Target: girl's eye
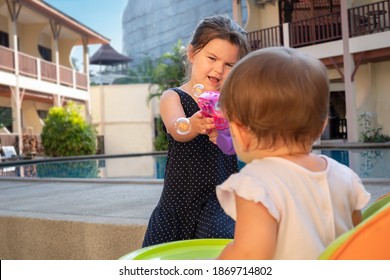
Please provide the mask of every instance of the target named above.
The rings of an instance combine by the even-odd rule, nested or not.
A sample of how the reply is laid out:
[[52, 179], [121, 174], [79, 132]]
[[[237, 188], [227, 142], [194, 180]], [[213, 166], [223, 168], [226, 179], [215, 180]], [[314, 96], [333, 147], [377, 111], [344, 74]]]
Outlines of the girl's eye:
[[226, 66], [230, 68], [232, 68], [234, 65], [235, 64], [227, 63]]
[[216, 61], [216, 58], [214, 57], [209, 56], [208, 58], [213, 61]]

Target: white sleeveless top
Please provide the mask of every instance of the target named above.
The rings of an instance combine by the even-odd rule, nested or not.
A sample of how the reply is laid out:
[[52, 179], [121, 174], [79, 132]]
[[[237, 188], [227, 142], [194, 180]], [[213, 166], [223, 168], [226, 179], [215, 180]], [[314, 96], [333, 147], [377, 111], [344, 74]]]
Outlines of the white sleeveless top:
[[327, 162], [327, 167], [325, 171], [319, 172], [312, 172], [286, 159], [275, 157], [270, 157], [254, 161], [246, 165], [239, 173], [232, 175], [222, 184], [217, 187], [217, 196], [223, 208], [227, 214], [236, 220], [236, 212], [234, 194], [251, 201], [262, 203], [278, 223], [278, 232], [276, 253], [273, 259], [299, 259], [303, 260], [316, 259], [329, 244], [339, 236], [353, 227], [352, 220], [352, 214], [354, 210], [360, 210], [370, 201], [370, 195], [365, 189], [356, 173], [346, 166], [328, 157], [321, 155]]

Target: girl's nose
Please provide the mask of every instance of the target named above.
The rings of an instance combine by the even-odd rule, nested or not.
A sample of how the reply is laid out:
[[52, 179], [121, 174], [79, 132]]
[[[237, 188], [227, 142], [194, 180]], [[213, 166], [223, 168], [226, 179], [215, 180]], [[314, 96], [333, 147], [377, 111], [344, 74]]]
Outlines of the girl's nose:
[[214, 70], [218, 73], [222, 74], [224, 70], [224, 65], [221, 63], [216, 63], [215, 67], [214, 65]]

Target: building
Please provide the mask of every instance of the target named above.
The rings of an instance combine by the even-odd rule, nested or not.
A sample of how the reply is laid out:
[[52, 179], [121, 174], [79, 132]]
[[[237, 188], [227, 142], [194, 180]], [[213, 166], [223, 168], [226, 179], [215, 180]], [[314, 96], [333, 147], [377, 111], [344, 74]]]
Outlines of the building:
[[[18, 136], [18, 141], [19, 152], [21, 152], [22, 142], [22, 134], [26, 133], [38, 135], [41, 133], [43, 121], [49, 109], [54, 106], [62, 106], [70, 101], [72, 101], [83, 106], [87, 120], [91, 116], [90, 101], [88, 50], [88, 44], [108, 44], [110, 40], [41, 0], [0, 0], [0, 110], [3, 117], [8, 113], [11, 117], [11, 122], [6, 125], [11, 134]], [[80, 73], [74, 69], [70, 56], [73, 46], [83, 46], [84, 67]]]
[[[146, 107], [147, 86], [137, 87], [113, 87], [109, 89], [99, 86], [94, 89], [96, 100], [92, 100], [90, 95], [87, 45], [92, 44], [108, 44], [108, 39], [42, 1], [36, 0], [0, 0], [0, 119], [7, 112], [12, 115], [12, 121], [7, 127], [13, 135], [20, 136], [24, 133], [40, 135], [42, 127], [42, 121], [50, 107], [63, 105], [70, 101], [83, 104], [87, 118], [93, 115], [93, 123], [105, 137], [106, 146], [108, 153], [146, 152], [152, 149], [152, 139], [144, 142], [138, 140], [153, 137], [153, 119], [156, 106]], [[329, 124], [322, 138], [357, 142], [362, 132], [360, 115], [373, 116], [370, 120], [373, 128], [382, 127], [382, 134], [390, 135], [390, 121], [387, 113], [390, 109], [390, 78], [390, 21], [389, 0], [381, 1], [359, 0], [232, 0], [224, 3], [226, 9], [218, 9], [219, 13], [230, 11], [235, 19], [246, 28], [252, 49], [283, 45], [299, 49], [321, 59], [328, 69], [331, 86], [331, 99]], [[134, 20], [144, 33], [155, 31], [156, 24], [148, 17], [141, 20], [142, 16], [154, 6], [159, 13], [152, 13], [157, 22], [164, 20], [185, 23], [185, 14], [194, 13], [201, 18], [205, 16], [193, 1], [171, 0], [178, 5], [166, 6], [167, 1], [145, 2], [147, 9], [141, 5], [133, 5], [140, 14], [140, 18]], [[72, 47], [82, 45], [84, 49], [84, 68], [81, 73], [74, 70], [70, 58]], [[146, 104], [126, 113], [125, 109], [116, 111], [110, 104], [123, 95], [123, 99], [133, 104]], [[170, 35], [172, 42], [177, 43], [177, 34], [173, 36], [172, 29], [159, 29], [152, 39], [157, 47]], [[115, 130], [119, 127], [126, 134], [119, 144]], [[192, 22], [191, 31], [197, 25], [197, 19], [188, 18]], [[137, 138], [130, 147], [128, 143], [135, 134]], [[111, 99], [117, 89], [121, 94]], [[148, 111], [144, 114], [138, 111], [141, 107]], [[107, 96], [104, 102], [97, 97]], [[161, 9], [151, 4], [164, 5]], [[125, 96], [126, 92], [137, 95]], [[136, 50], [146, 50], [141, 47]], [[145, 144], [140, 148], [139, 143]]]
[[[331, 92], [329, 124], [322, 138], [327, 139], [342, 139], [351, 142], [357, 142], [364, 131], [362, 117], [366, 115], [366, 123], [371, 124], [371, 129], [382, 128], [383, 135], [390, 135], [390, 119], [388, 115], [390, 108], [390, 96], [389, 92], [390, 84], [390, 1], [349, 0], [247, 0], [246, 4], [248, 8], [248, 20], [246, 26], [252, 50], [274, 46], [287, 46], [295, 48], [319, 58], [328, 68]], [[232, 0], [233, 11], [241, 11], [242, 0]], [[235, 17], [237, 21], [241, 21], [240, 14], [236, 12]]]
[[[194, 30], [201, 19], [207, 16], [211, 16], [217, 14], [227, 14], [232, 17], [232, 6], [230, 1], [222, 0], [150, 0], [146, 1], [142, 0], [129, 0], [122, 17], [123, 35], [123, 51], [133, 59], [132, 66], [140, 64], [145, 57], [155, 59], [167, 52], [171, 51], [173, 46], [177, 44], [179, 38], [184, 45], [188, 44]], [[245, 1], [242, 5], [244, 22], [246, 18], [246, 4]]]

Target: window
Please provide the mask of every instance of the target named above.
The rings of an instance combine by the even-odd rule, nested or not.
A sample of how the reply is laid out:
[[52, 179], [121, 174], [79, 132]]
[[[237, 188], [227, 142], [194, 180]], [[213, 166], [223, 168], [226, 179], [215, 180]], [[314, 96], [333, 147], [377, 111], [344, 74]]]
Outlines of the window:
[[9, 130], [8, 131], [12, 132], [12, 121], [13, 123], [12, 114], [12, 109], [9, 107], [0, 107], [0, 128], [4, 127]]
[[44, 60], [49, 61], [51, 62], [52, 60], [52, 54], [51, 49], [45, 47], [40, 45], [38, 45], [38, 49], [41, 56]]
[[0, 32], [0, 45], [5, 47], [9, 47], [9, 38], [8, 33], [1, 31]]
[[37, 110], [37, 113], [39, 117], [41, 120], [45, 120], [48, 114], [48, 111], [46, 110]]

